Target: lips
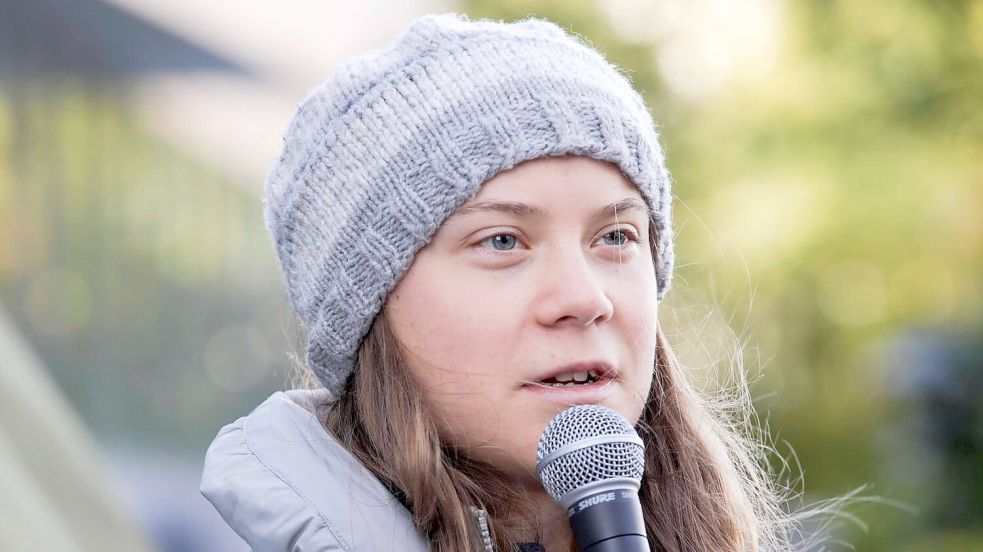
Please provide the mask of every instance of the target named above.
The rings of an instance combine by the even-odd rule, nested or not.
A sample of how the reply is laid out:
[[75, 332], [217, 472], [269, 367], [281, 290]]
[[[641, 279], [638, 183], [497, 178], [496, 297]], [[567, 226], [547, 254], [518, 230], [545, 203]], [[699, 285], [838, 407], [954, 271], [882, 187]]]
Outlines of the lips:
[[[544, 372], [528, 383], [522, 384], [521, 391], [538, 400], [543, 400], [565, 406], [584, 404], [601, 404], [608, 401], [617, 388], [618, 371], [613, 365], [602, 361], [590, 361], [562, 365]], [[582, 380], [584, 374], [595, 374], [595, 378], [588, 377], [586, 381], [575, 382], [577, 373]], [[560, 381], [570, 377], [570, 381]]]
[[539, 384], [552, 385], [558, 383], [590, 383], [614, 379], [616, 371], [612, 365], [602, 361], [588, 361], [568, 364], [554, 368], [540, 375], [536, 380]]

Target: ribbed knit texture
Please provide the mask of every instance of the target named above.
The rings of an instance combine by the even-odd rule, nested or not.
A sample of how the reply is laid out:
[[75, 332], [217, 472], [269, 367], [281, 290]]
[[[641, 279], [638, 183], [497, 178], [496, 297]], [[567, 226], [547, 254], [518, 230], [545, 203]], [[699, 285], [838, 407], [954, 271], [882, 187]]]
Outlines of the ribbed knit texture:
[[344, 62], [300, 104], [285, 134], [282, 154], [269, 173], [264, 197], [266, 221], [284, 274], [291, 305], [308, 333], [307, 361], [324, 386], [338, 397], [344, 393], [360, 344], [389, 293], [442, 222], [494, 175], [532, 158], [575, 154], [615, 163], [638, 188], [652, 211], [659, 239], [655, 269], [660, 300], [669, 287], [673, 266], [670, 180], [651, 114], [628, 80], [596, 50], [549, 21], [534, 18], [512, 23], [469, 19], [460, 13], [422, 16], [388, 47], [359, 55]]

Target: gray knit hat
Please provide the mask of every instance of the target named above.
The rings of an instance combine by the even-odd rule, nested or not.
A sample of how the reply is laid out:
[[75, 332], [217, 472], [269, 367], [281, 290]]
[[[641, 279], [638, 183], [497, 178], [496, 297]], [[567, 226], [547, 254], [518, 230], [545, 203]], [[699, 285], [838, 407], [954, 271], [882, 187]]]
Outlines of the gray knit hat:
[[652, 211], [658, 237], [658, 257], [655, 264], [659, 300], [669, 288], [673, 265], [670, 180], [651, 114], [629, 80], [594, 49], [549, 21], [534, 18], [512, 23], [470, 19], [460, 13], [422, 16], [388, 47], [349, 58], [301, 102], [287, 130], [281, 155], [269, 173], [264, 197], [266, 220], [286, 281], [290, 302], [308, 334], [307, 363], [327, 389], [339, 398], [345, 391], [360, 345], [388, 295], [441, 223], [493, 176], [524, 161], [546, 156], [579, 155], [615, 163], [637, 187]]

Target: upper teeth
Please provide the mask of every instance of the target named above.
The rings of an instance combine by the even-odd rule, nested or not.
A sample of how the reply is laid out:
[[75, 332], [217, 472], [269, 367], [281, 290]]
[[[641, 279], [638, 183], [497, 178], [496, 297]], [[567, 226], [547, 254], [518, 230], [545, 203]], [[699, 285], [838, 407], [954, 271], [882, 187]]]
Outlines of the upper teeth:
[[598, 380], [598, 373], [594, 370], [588, 370], [590, 371], [582, 372], [566, 373], [555, 376], [555, 379], [559, 382], [564, 383], [573, 381], [580, 382], [586, 382], [590, 379]]

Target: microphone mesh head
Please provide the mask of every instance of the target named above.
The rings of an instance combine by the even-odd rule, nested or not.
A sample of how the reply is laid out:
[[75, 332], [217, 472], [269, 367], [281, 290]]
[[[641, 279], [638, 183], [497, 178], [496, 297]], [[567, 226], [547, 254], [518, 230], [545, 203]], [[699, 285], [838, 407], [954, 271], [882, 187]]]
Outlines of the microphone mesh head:
[[[644, 466], [644, 447], [634, 442], [616, 442], [589, 444], [572, 450], [556, 458], [541, 469], [539, 476], [544, 488], [557, 501], [567, 493], [588, 484], [615, 478], [629, 478], [641, 482]], [[569, 408], [561, 412], [547, 425], [540, 438], [536, 459], [540, 461], [561, 448], [581, 440], [601, 436], [621, 436], [639, 438], [633, 427], [621, 414], [599, 405], [583, 405]]]

